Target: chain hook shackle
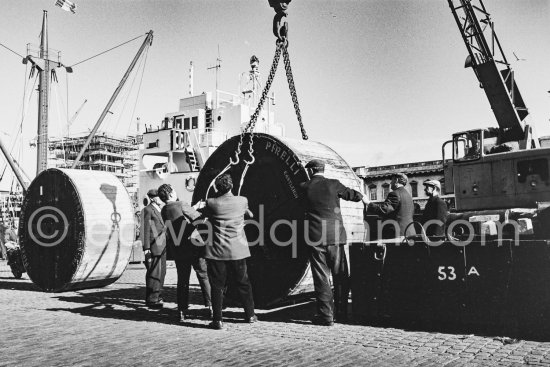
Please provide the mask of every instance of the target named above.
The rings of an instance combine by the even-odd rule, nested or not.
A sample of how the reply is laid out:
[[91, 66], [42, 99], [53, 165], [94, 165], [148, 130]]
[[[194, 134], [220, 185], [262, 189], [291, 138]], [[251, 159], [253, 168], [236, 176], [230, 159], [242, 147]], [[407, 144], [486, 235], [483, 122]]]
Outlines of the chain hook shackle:
[[268, 0], [271, 7], [273, 7], [276, 13], [273, 20], [273, 33], [279, 42], [287, 44], [288, 28], [288, 23], [284, 19], [287, 15], [288, 4], [289, 4], [291, 0], [282, 0], [284, 1], [276, 0]]
[[278, 42], [281, 42], [287, 44], [288, 42], [288, 23], [282, 19], [286, 17], [286, 12], [280, 12], [282, 13], [278, 13], [274, 16], [273, 23], [273, 33], [277, 39]]

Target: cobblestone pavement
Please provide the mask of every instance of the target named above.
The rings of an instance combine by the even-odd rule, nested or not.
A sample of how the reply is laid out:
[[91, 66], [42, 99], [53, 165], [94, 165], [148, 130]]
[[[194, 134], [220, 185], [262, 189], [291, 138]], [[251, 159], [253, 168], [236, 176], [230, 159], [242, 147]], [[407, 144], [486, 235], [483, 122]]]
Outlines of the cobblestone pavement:
[[174, 323], [176, 315], [175, 292], [176, 275], [174, 266], [168, 268], [164, 310], [152, 311], [144, 308], [143, 295], [144, 268], [138, 264], [129, 266], [119, 281], [105, 288], [61, 293], [44, 293], [38, 290], [25, 275], [21, 280], [14, 279], [4, 261], [0, 261], [0, 366], [47, 366], [52, 365], [101, 366], [110, 365], [261, 366], [353, 366], [358, 365], [381, 366], [489, 366], [550, 365], [550, 344], [523, 340], [513, 344], [505, 344], [497, 338], [480, 336], [437, 333], [337, 323], [334, 327], [314, 326], [308, 321], [313, 313], [313, 303], [307, 303], [270, 310], [258, 310], [260, 323], [248, 324], [241, 321], [243, 314], [239, 308], [229, 308], [224, 311], [226, 329], [221, 331], [207, 329], [208, 320], [201, 315], [200, 293], [195, 279], [193, 287], [191, 317], [185, 324]]

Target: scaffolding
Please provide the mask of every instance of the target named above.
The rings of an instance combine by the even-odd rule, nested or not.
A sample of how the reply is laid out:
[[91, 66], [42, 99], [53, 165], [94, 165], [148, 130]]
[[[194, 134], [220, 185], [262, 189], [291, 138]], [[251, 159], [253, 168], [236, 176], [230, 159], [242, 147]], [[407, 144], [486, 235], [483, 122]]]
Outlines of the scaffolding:
[[[132, 135], [121, 137], [103, 133], [94, 136], [76, 168], [79, 169], [104, 171], [110, 172], [116, 175], [127, 189], [133, 200], [137, 203], [138, 193], [139, 148], [142, 143], [142, 135]], [[70, 168], [73, 164], [89, 135], [82, 136], [58, 138], [50, 138], [49, 143], [49, 159], [48, 166], [59, 168]]]

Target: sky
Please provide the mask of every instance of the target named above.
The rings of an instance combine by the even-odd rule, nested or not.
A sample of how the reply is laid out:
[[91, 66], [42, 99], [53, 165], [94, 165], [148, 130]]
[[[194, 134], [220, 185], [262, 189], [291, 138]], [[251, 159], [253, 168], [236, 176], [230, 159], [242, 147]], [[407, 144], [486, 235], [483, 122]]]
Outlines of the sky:
[[[289, 53], [304, 124], [310, 140], [322, 142], [336, 151], [352, 166], [371, 166], [441, 159], [441, 145], [455, 132], [497, 125], [489, 104], [472, 70], [463, 68], [467, 51], [446, 0], [293, 0], [289, 6]], [[24, 57], [27, 43], [38, 45], [43, 9], [48, 11], [49, 48], [61, 51], [61, 63], [70, 66], [153, 29], [155, 39], [148, 51], [145, 64], [140, 64], [106, 120], [103, 129], [116, 134], [125, 134], [133, 129], [138, 116], [142, 123], [157, 125], [166, 113], [177, 111], [179, 99], [188, 93], [188, 72], [190, 60], [194, 65], [194, 92], [213, 91], [216, 85], [214, 66], [218, 57], [222, 59], [218, 77], [219, 89], [238, 94], [239, 75], [249, 69], [250, 55], [260, 58], [260, 71], [265, 82], [274, 55], [275, 39], [272, 33], [272, 19], [275, 13], [266, 0], [76, 0], [77, 12], [73, 14], [54, 6], [56, 0], [3, 1], [0, 13], [0, 43]], [[494, 20], [497, 34], [515, 73], [517, 82], [530, 113], [529, 120], [540, 136], [550, 134], [550, 0], [484, 0], [485, 5]], [[142, 42], [141, 38], [126, 45], [74, 67], [74, 73], [67, 75], [63, 69], [57, 71], [59, 83], [51, 87], [50, 134], [59, 135], [66, 130], [66, 121], [88, 100], [70, 128], [71, 133], [85, 132], [94, 125]], [[28, 73], [19, 56], [0, 46], [0, 137], [10, 148], [19, 124], [23, 121], [23, 138], [15, 153], [32, 179], [35, 171], [36, 151], [28, 144], [36, 135], [37, 95], [28, 96], [23, 120], [23, 99]], [[275, 114], [277, 122], [285, 124], [287, 137], [301, 138], [281, 60], [272, 88], [276, 98]]]

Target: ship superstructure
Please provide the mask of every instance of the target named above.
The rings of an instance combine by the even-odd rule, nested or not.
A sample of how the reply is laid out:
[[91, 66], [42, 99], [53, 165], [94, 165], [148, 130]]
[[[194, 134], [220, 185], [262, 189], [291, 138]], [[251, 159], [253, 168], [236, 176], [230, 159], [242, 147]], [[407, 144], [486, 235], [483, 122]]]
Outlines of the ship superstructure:
[[[157, 188], [164, 183], [172, 184], [181, 199], [190, 203], [197, 178], [200, 170], [213, 151], [229, 138], [240, 133], [249, 121], [256, 107], [254, 93], [259, 92], [259, 88], [250, 89], [245, 83], [241, 88], [240, 96], [218, 90], [214, 93], [208, 92], [180, 99], [177, 111], [166, 114], [160, 125], [156, 127], [149, 125], [143, 135], [143, 147], [140, 151], [140, 172], [139, 176], [141, 199], [145, 198], [145, 193], [152, 188]], [[269, 97], [255, 125], [255, 131], [284, 137], [284, 126], [274, 122], [273, 98]], [[258, 78], [251, 81], [257, 84]]]

